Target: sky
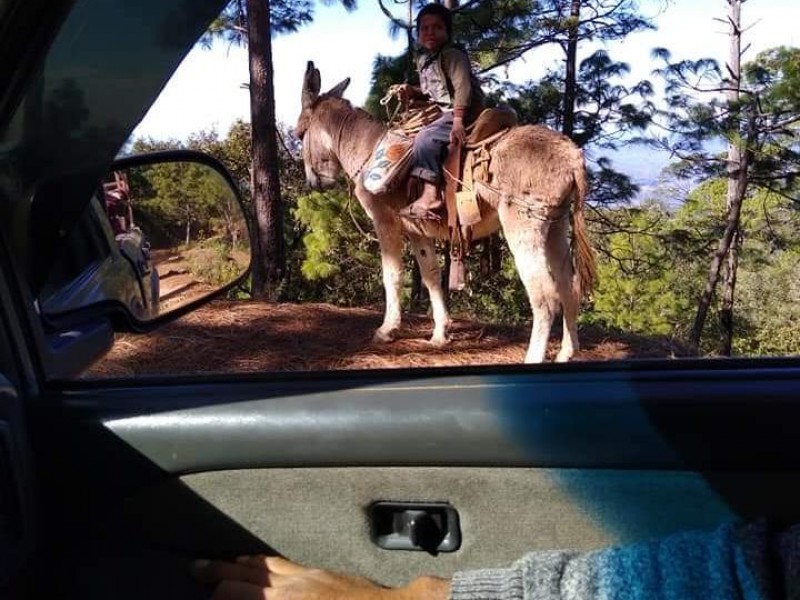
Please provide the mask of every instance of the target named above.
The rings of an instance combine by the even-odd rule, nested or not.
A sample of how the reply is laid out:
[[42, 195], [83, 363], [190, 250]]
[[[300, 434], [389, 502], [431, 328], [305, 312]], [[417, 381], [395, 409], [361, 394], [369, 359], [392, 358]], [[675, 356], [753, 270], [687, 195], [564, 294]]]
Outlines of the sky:
[[[362, 104], [368, 93], [373, 60], [377, 54], [396, 55], [403, 51], [405, 38], [392, 39], [388, 30], [388, 20], [381, 12], [376, 0], [360, 0], [358, 9], [349, 13], [337, 5], [317, 4], [315, 21], [298, 32], [274, 37], [273, 44], [277, 119], [283, 123], [294, 124], [299, 113], [302, 83], [306, 62], [312, 59], [321, 72], [323, 90], [327, 90], [346, 77], [351, 77], [352, 82], [345, 96], [356, 105]], [[213, 128], [223, 136], [237, 117], [249, 121], [249, 93], [242, 85], [248, 81], [247, 51], [218, 41], [210, 51], [197, 46], [190, 52], [134, 132], [134, 137], [151, 137], [157, 139], [184, 139], [192, 133]], [[715, 20], [724, 17], [727, 11], [727, 0], [639, 0], [640, 14], [652, 18], [658, 30], [629, 35], [623, 42], [610, 43], [605, 46], [613, 59], [630, 63], [632, 82], [647, 78], [656, 65], [650, 58], [651, 48], [668, 47], [675, 59], [713, 57], [723, 64], [727, 53], [726, 25]], [[797, 19], [800, 15], [798, 0], [747, 0], [742, 9], [743, 26], [749, 27], [743, 38], [751, 45], [743, 60], [753, 59], [760, 50], [778, 45], [800, 46]], [[559, 50], [545, 47], [531, 51], [504, 73], [511, 81], [519, 82], [538, 77], [562, 58]], [[614, 162], [629, 163], [630, 168], [641, 168], [641, 157], [633, 154], [618, 157]], [[397, 16], [402, 17], [405, 8], [401, 6]], [[594, 50], [586, 47], [584, 55]]]

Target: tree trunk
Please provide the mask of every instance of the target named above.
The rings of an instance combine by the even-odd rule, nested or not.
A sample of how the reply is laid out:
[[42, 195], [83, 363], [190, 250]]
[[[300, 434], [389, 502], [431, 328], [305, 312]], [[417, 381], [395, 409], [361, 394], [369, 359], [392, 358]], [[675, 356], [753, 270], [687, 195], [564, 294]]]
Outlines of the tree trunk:
[[731, 356], [732, 352], [734, 319], [733, 314], [734, 298], [738, 267], [739, 251], [741, 244], [741, 232], [739, 227], [734, 233], [728, 255], [728, 259], [726, 263], [722, 301], [722, 306], [720, 312], [720, 322], [722, 333], [722, 339], [720, 347], [720, 354], [723, 356]]
[[256, 234], [256, 242], [253, 252], [252, 277], [252, 297], [277, 301], [281, 282], [285, 268], [285, 245], [283, 237], [283, 209], [280, 190], [277, 136], [276, 132], [272, 53], [270, 31], [270, 0], [247, 0], [250, 85], [252, 156], [251, 186]]
[[[730, 245], [724, 280], [720, 318], [722, 338], [720, 353], [724, 356], [730, 356], [732, 351], [733, 329], [733, 312], [738, 265], [738, 252], [741, 236], [740, 229], [737, 225]], [[741, 78], [741, 0], [729, 0], [729, 56], [727, 68], [729, 77], [726, 94], [728, 105], [737, 111], [740, 100]], [[738, 175], [747, 165], [743, 165], [743, 155], [745, 151], [741, 146], [741, 139], [731, 139], [728, 147], [727, 166], [728, 184], [727, 188], [726, 209], [729, 214], [734, 204], [744, 197], [746, 182]], [[736, 120], [738, 131], [741, 131], [741, 117]]]
[[689, 342], [693, 353], [698, 354], [700, 341], [708, 312], [719, 277], [721, 265], [729, 250], [735, 233], [738, 228], [741, 204], [732, 206], [732, 210], [728, 212], [726, 228], [714, 254], [706, 284], [700, 299]]
[[581, 0], [571, 0], [570, 22], [566, 52], [566, 68], [563, 113], [562, 133], [568, 137], [572, 138], [574, 132], [577, 79], [577, 53]]

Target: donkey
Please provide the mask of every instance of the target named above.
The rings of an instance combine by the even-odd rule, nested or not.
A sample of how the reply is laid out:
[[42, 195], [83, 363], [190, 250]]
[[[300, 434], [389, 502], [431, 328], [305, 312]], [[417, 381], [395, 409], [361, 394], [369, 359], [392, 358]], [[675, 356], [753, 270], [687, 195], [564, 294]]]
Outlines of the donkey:
[[[594, 255], [588, 243], [583, 212], [587, 183], [582, 152], [566, 137], [541, 126], [515, 126], [491, 149], [490, 184], [475, 184], [483, 219], [473, 227], [472, 236], [476, 240], [502, 229], [531, 304], [533, 321], [525, 363], [539, 363], [544, 360], [551, 326], [560, 309], [563, 316], [563, 337], [556, 361], [567, 362], [579, 348], [577, 316], [582, 296], [590, 292], [595, 276]], [[386, 132], [386, 126], [342, 98], [350, 80], [346, 79], [320, 96], [321, 75], [310, 61], [306, 70], [302, 94], [302, 111], [295, 131], [302, 142], [307, 183], [315, 190], [332, 186], [342, 170], [355, 184], [355, 195], [374, 224], [380, 247], [386, 306], [383, 323], [373, 335], [376, 342], [390, 342], [402, 323], [399, 290], [402, 277], [402, 248], [404, 235], [412, 246], [431, 302], [434, 326], [430, 342], [435, 345], [446, 344], [450, 321], [444, 298], [434, 239], [449, 239], [447, 224], [401, 218], [397, 212], [410, 201], [403, 190], [374, 196], [363, 187], [361, 173], [376, 145]], [[572, 225], [572, 241], [570, 245], [570, 221]]]

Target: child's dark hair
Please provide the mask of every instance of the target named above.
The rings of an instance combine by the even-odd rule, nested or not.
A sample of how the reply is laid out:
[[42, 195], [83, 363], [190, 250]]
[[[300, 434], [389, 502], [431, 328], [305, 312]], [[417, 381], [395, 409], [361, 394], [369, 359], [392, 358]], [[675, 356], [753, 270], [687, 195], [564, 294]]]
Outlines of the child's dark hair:
[[433, 15], [441, 18], [445, 25], [449, 41], [452, 41], [453, 34], [452, 29], [452, 14], [450, 10], [442, 4], [435, 3], [431, 3], [424, 6], [419, 12], [416, 19], [416, 32], [418, 36], [422, 18], [427, 15]]

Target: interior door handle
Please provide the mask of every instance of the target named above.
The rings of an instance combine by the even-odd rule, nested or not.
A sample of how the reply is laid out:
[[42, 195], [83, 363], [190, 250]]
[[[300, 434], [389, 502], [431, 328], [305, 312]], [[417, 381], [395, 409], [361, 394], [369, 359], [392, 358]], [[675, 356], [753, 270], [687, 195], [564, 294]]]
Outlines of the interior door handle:
[[426, 551], [434, 555], [440, 552], [454, 552], [461, 546], [461, 536], [458, 513], [454, 507], [447, 503], [382, 502], [373, 503], [368, 510], [371, 526], [372, 541], [381, 548], [392, 550]]

